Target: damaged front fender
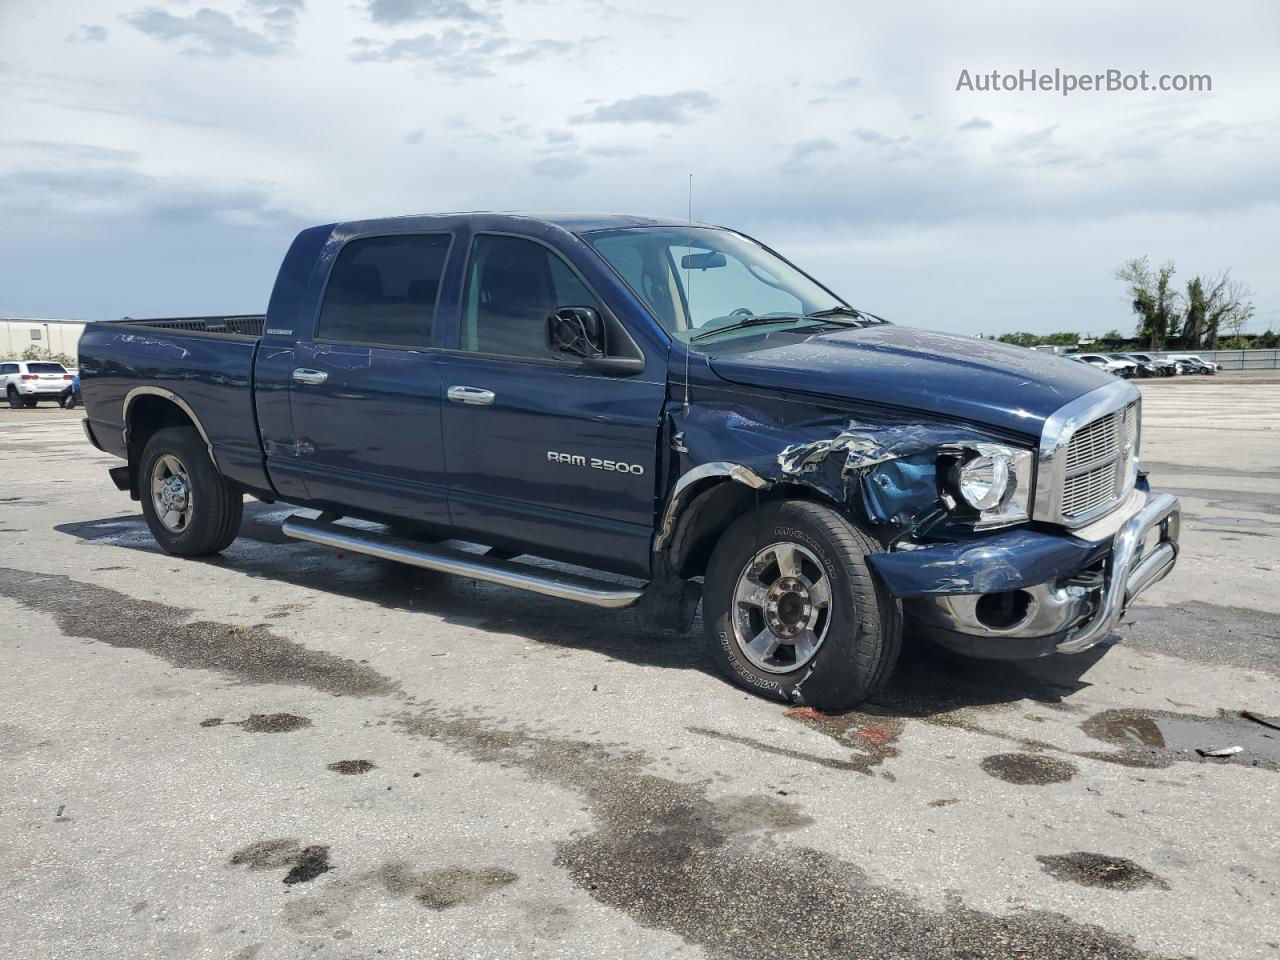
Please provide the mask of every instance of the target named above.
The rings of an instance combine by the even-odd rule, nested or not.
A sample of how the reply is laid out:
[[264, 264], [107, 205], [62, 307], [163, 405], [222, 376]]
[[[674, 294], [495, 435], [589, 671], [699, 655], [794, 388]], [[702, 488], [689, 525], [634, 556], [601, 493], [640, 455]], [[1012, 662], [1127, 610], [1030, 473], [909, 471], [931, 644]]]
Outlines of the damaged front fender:
[[941, 449], [992, 441], [991, 436], [964, 425], [932, 421], [920, 422], [889, 415], [875, 421], [829, 410], [803, 419], [795, 416], [795, 405], [762, 403], [758, 407], [744, 402], [718, 406], [701, 404], [673, 417], [692, 464], [677, 483], [657, 543], [665, 542], [678, 509], [677, 494], [693, 486], [685, 478], [705, 479], [698, 472], [710, 467], [728, 476], [729, 465], [750, 473], [753, 488], [784, 484], [810, 488], [824, 498], [849, 509], [872, 528], [882, 528], [886, 539], [913, 532], [924, 518], [944, 515], [937, 474], [938, 455]]

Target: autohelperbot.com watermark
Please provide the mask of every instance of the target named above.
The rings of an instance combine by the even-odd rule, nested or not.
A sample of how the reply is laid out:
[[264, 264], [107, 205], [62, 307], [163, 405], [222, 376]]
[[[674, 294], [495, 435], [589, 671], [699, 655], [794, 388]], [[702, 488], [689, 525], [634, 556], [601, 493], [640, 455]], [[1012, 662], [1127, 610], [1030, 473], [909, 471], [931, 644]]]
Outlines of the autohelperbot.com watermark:
[[962, 69], [955, 87], [955, 91], [984, 92], [1053, 92], [1065, 96], [1078, 92], [1186, 92], [1195, 93], [1212, 91], [1212, 76], [1207, 74], [1153, 74], [1145, 70], [1134, 73], [1112, 68], [1099, 73], [1077, 73], [1064, 71], [1059, 68], [1043, 71], [1032, 68], [1003, 72], [997, 70], [978, 72]]

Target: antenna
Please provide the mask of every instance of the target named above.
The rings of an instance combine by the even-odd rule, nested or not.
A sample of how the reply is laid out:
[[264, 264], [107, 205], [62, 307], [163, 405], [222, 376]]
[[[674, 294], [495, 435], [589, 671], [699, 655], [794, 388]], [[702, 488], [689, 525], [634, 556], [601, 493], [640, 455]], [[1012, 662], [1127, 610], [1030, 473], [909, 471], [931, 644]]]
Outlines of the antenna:
[[[689, 369], [691, 346], [691, 342], [687, 342], [685, 349], [683, 412], [687, 418], [690, 408]], [[690, 260], [686, 257], [686, 285], [685, 289], [686, 297], [686, 324], [692, 332], [691, 285], [691, 271]], [[692, 200], [693, 174], [690, 172], [688, 179], [688, 244], [691, 251], [693, 237], [692, 233], [693, 225]]]

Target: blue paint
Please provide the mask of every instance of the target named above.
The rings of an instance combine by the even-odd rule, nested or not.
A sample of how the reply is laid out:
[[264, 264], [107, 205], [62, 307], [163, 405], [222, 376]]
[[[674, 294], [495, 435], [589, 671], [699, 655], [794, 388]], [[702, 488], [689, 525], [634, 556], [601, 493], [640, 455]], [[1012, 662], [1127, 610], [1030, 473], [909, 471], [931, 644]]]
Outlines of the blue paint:
[[1023, 529], [992, 533], [976, 539], [930, 546], [922, 549], [873, 555], [869, 560], [895, 596], [906, 598], [934, 595], [1000, 592], [1035, 585], [1072, 574], [1091, 563], [1100, 553], [1098, 546], [1072, 537]]
[[[585, 238], [593, 231], [679, 224], [636, 217], [463, 214], [360, 221], [317, 226], [299, 233], [282, 261], [259, 338], [222, 336], [130, 324], [90, 324], [80, 344], [84, 394], [93, 432], [108, 451], [124, 457], [122, 410], [127, 391], [142, 384], [172, 390], [196, 411], [223, 473], [252, 493], [377, 521], [408, 521], [504, 548], [642, 577], [651, 575], [653, 530], [677, 479], [689, 469], [718, 460], [748, 466], [775, 488], [829, 501], [888, 543], [939, 508], [937, 453], [941, 445], [995, 440], [1033, 445], [1050, 413], [1111, 379], [1088, 366], [986, 341], [887, 325], [783, 334], [766, 327], [750, 335], [686, 345], [672, 338]], [[639, 351], [643, 369], [620, 376], [573, 362], [503, 358], [463, 352], [460, 332], [469, 252], [478, 233], [506, 234], [537, 241], [563, 257]], [[347, 243], [360, 238], [417, 233], [451, 234], [430, 336], [414, 349], [324, 341], [315, 335], [331, 268]], [[1011, 589], [1075, 571], [1097, 553], [1099, 547], [1051, 530], [1020, 528], [981, 535], [946, 519], [931, 526], [926, 549], [879, 554], [871, 561], [898, 596]], [[459, 406], [444, 395], [453, 384], [493, 391], [490, 406]], [[297, 367], [325, 372], [325, 384], [297, 384], [291, 377]], [[629, 465], [626, 471], [593, 468], [592, 459]], [[547, 453], [582, 456], [583, 465], [561, 463]]]

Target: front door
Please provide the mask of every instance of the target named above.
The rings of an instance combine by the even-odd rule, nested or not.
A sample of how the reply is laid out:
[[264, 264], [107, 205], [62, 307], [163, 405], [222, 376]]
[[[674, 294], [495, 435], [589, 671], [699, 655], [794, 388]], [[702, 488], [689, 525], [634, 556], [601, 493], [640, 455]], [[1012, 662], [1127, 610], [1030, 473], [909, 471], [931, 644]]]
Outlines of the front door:
[[451, 240], [450, 234], [420, 234], [360, 238], [349, 241], [338, 255], [327, 283], [313, 338], [296, 343], [289, 392], [295, 442], [294, 460], [311, 500], [337, 507], [430, 523], [447, 522], [446, 483], [440, 433], [441, 355], [430, 350], [437, 295]]
[[603, 306], [574, 269], [551, 248], [528, 238], [481, 233], [474, 238], [466, 270], [458, 351], [445, 355], [443, 421], [451, 516], [454, 526], [482, 541], [643, 577], [648, 575], [654, 512], [656, 456], [665, 383], [647, 380], [643, 374], [630, 377], [604, 375], [558, 357], [546, 346], [546, 319], [563, 306]]

